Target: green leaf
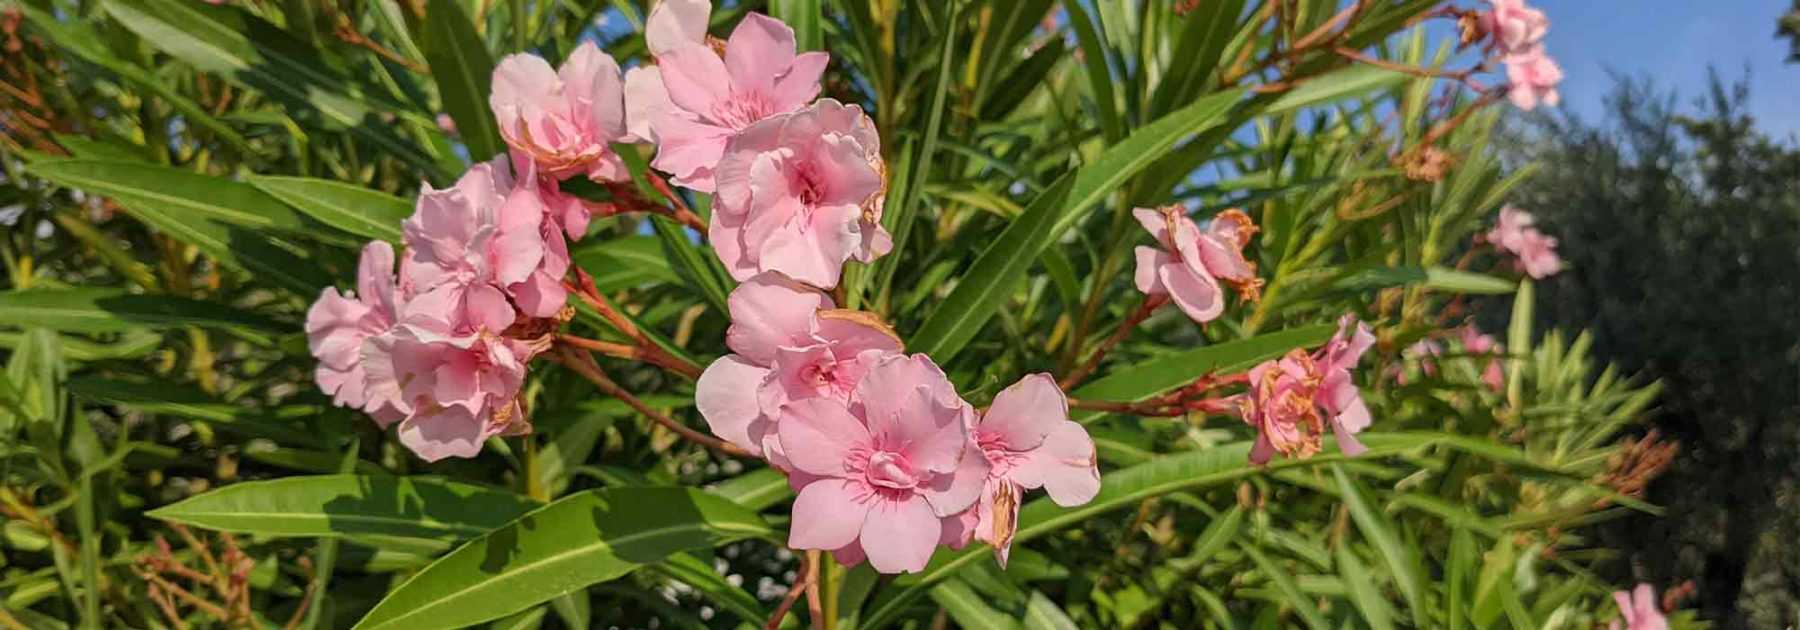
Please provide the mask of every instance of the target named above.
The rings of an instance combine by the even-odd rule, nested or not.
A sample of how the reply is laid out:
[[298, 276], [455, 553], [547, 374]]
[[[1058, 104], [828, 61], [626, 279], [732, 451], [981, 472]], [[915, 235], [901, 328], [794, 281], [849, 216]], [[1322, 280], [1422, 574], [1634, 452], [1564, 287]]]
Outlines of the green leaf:
[[1033, 590], [1027, 603], [1023, 624], [1027, 630], [1077, 630], [1078, 627], [1062, 608], [1042, 593]]
[[[1251, 442], [1235, 442], [1197, 451], [1174, 454], [1104, 475], [1099, 493], [1086, 505], [1069, 508], [1061, 507], [1044, 497], [1022, 507], [1014, 540], [1015, 546], [1111, 511], [1135, 506], [1145, 499], [1175, 492], [1220, 485], [1269, 471], [1325, 465], [1347, 459], [1341, 453], [1330, 450], [1308, 459], [1276, 459], [1261, 467], [1248, 464]], [[924, 572], [900, 577], [872, 607], [864, 627], [873, 630], [893, 621], [908, 605], [933, 585], [955, 574], [966, 565], [992, 553], [985, 544], [973, 544], [961, 551], [938, 551]], [[1368, 449], [1363, 458], [1377, 458], [1425, 448], [1443, 441], [1446, 435], [1433, 433], [1366, 433], [1358, 436]]]
[[28, 171], [63, 186], [112, 199], [127, 206], [154, 205], [185, 216], [201, 217], [256, 230], [274, 230], [298, 234], [312, 234], [316, 228], [294, 209], [248, 184], [200, 174], [187, 170], [134, 161], [68, 159], [33, 163]]
[[1001, 630], [1020, 627], [1016, 620], [997, 611], [989, 605], [986, 599], [962, 580], [952, 579], [939, 584], [931, 590], [930, 596], [960, 627]]
[[482, 535], [533, 509], [537, 505], [523, 496], [478, 486], [435, 479], [337, 474], [293, 477], [236, 483], [148, 512], [149, 516], [209, 529], [274, 536], [322, 537], [375, 536], [426, 539], [461, 539]]
[[[1114, 370], [1107, 376], [1077, 389], [1069, 394], [1076, 399], [1135, 402], [1193, 382], [1195, 378], [1211, 372], [1225, 373], [1240, 371], [1268, 359], [1280, 356], [1291, 349], [1316, 345], [1328, 340], [1335, 330], [1334, 325], [1317, 325], [1261, 335], [1252, 338], [1228, 342], [1159, 356], [1133, 366]], [[1082, 411], [1072, 415], [1075, 419], [1084, 421], [1100, 416], [1100, 412]]]
[[1065, 176], [1034, 200], [1020, 217], [1012, 221], [972, 265], [943, 304], [939, 306], [911, 338], [911, 351], [927, 353], [940, 364], [948, 362], [972, 339], [1003, 304], [1010, 299], [1032, 265], [1060, 236], [1081, 221], [1102, 199], [1190, 135], [1218, 125], [1244, 94], [1238, 89], [1211, 95], [1141, 128], [1104, 152], [1095, 162]]
[[0, 293], [0, 326], [42, 326], [65, 332], [94, 333], [124, 332], [143, 328], [164, 329], [192, 326], [265, 332], [288, 332], [298, 328], [257, 314], [236, 309], [222, 304], [167, 295], [140, 295], [109, 288], [73, 288], [69, 289], [35, 289]]
[[395, 588], [355, 626], [360, 629], [442, 627], [458, 627], [504, 617], [569, 592], [617, 578], [677, 552], [708, 548], [740, 539], [773, 535], [771, 528], [754, 513], [723, 498], [693, 489], [668, 487], [607, 488], [567, 496], [468, 543], [444, 556]]
[[1287, 599], [1289, 605], [1306, 623], [1311, 629], [1320, 630], [1329, 627], [1314, 603], [1301, 591], [1289, 570], [1275, 563], [1262, 553], [1255, 543], [1248, 541], [1239, 541], [1239, 546], [1252, 560], [1260, 572], [1274, 584], [1278, 592]]
[[1238, 18], [1243, 12], [1245, 0], [1213, 0], [1202, 4], [1181, 19], [1183, 26], [1178, 44], [1169, 60], [1168, 68], [1152, 96], [1150, 110], [1152, 115], [1160, 115], [1171, 109], [1174, 104], [1186, 102], [1201, 92], [1210, 80], [1224, 50], [1239, 28]]
[[1459, 293], [1480, 294], [1505, 294], [1514, 292], [1518, 286], [1514, 281], [1489, 275], [1462, 271], [1441, 267], [1431, 267], [1424, 270], [1427, 276], [1425, 285], [1429, 288]]
[[360, 237], [383, 240], [398, 245], [401, 241], [401, 223], [412, 214], [413, 206], [407, 200], [363, 187], [336, 181], [316, 178], [250, 175], [247, 180], [254, 187], [322, 223]]
[[732, 585], [721, 576], [712, 564], [690, 553], [678, 553], [672, 555], [665, 561], [652, 565], [652, 570], [685, 584], [704, 595], [724, 609], [738, 616], [742, 621], [759, 625], [769, 617], [769, 613], [753, 595], [742, 588]]
[[1280, 113], [1328, 103], [1374, 91], [1396, 86], [1409, 80], [1410, 75], [1371, 66], [1359, 64], [1340, 69], [1309, 80], [1294, 89], [1283, 94], [1268, 104], [1267, 113]]
[[797, 52], [818, 51], [823, 50], [823, 17], [821, 0], [771, 0], [769, 4], [769, 14], [793, 28]]
[[505, 147], [489, 105], [492, 75], [495, 63], [461, 3], [455, 0], [431, 0], [427, 11], [423, 41], [424, 53], [446, 110], [456, 124], [457, 133], [467, 148], [472, 161], [481, 162], [503, 151]]
[[1359, 557], [1350, 549], [1349, 545], [1341, 544], [1336, 547], [1336, 562], [1341, 576], [1349, 591], [1352, 600], [1362, 614], [1364, 621], [1374, 630], [1384, 630], [1393, 628], [1391, 607], [1376, 585], [1375, 579]]
[[316, 431], [304, 428], [298, 424], [249, 407], [220, 401], [189, 385], [84, 376], [69, 380], [65, 385], [70, 392], [85, 399], [112, 404], [145, 413], [200, 420], [211, 423], [221, 429], [252, 438], [265, 438], [288, 444], [323, 446], [322, 438]]
[[215, 74], [238, 85], [255, 89], [288, 103], [288, 113], [326, 128], [346, 129], [388, 153], [426, 171], [441, 173], [436, 161], [393, 131], [393, 120], [382, 116], [400, 111], [395, 104], [378, 102], [367, 94], [358, 94], [351, 79], [313, 48], [266, 21], [237, 7], [218, 7], [179, 0], [105, 0], [106, 11], [146, 43], [202, 71]]
[[671, 266], [664, 253], [660, 240], [655, 236], [633, 235], [599, 240], [581, 247], [572, 253], [574, 263], [593, 276], [597, 288], [604, 293], [658, 282], [673, 284], [682, 283], [683, 279]]
[[1104, 32], [1098, 29], [1082, 2], [1066, 2], [1062, 5], [1068, 13], [1067, 19], [1075, 32], [1086, 66], [1086, 73], [1093, 95], [1101, 126], [1106, 139], [1110, 142], [1115, 142], [1124, 137], [1124, 131], [1113, 90], [1115, 83], [1109, 68], [1107, 46]]
[[662, 246], [665, 259], [678, 275], [710, 305], [722, 314], [728, 314], [727, 297], [733, 287], [728, 277], [718, 266], [717, 262], [700, 249], [690, 238], [686, 229], [674, 220], [661, 216], [653, 216], [652, 221], [655, 234]]
[[1342, 466], [1332, 465], [1332, 472], [1337, 481], [1342, 497], [1361, 533], [1373, 543], [1387, 565], [1411, 611], [1415, 627], [1425, 627], [1424, 574], [1416, 558], [1402, 542], [1393, 525], [1368, 496], [1365, 490], [1346, 473]]
[[730, 500], [753, 510], [762, 510], [793, 496], [793, 492], [785, 475], [772, 468], [760, 468], [716, 484], [710, 489], [712, 493]]

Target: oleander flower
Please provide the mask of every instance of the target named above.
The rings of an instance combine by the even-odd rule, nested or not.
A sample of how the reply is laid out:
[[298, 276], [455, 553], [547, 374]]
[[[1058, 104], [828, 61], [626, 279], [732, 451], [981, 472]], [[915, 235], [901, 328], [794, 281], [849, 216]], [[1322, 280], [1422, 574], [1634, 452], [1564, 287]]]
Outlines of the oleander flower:
[[494, 68], [490, 103], [503, 138], [510, 147], [530, 157], [545, 174], [561, 179], [580, 174], [592, 179], [616, 181], [630, 178], [620, 158], [610, 150], [610, 143], [624, 140], [627, 134], [621, 71], [614, 59], [591, 42], [581, 43], [559, 69], [553, 70], [543, 58], [525, 52], [507, 56]]
[[760, 453], [778, 468], [790, 469], [775, 433], [789, 402], [821, 397], [840, 405], [848, 404], [853, 392], [871, 365], [881, 358], [901, 352], [902, 344], [891, 330], [865, 313], [836, 310], [830, 297], [776, 273], [764, 273], [743, 282], [728, 298], [731, 323], [725, 343], [733, 352], [711, 363], [696, 383], [696, 405], [714, 434], [753, 453]]
[[[428, 462], [450, 457], [475, 457], [488, 437], [525, 433], [530, 430], [517, 399], [528, 362], [536, 352], [530, 344], [483, 330], [468, 334], [450, 334], [436, 327], [440, 321], [422, 317], [369, 340], [363, 347], [363, 361], [368, 365], [370, 389], [391, 394], [397, 402], [393, 413], [373, 415], [382, 428], [398, 423], [396, 434], [403, 445]], [[414, 302], [442, 300], [444, 294], [426, 295]]]
[[448, 310], [423, 313], [440, 320], [445, 328], [463, 334], [480, 328], [497, 333], [511, 327], [519, 310], [532, 317], [553, 317], [563, 306], [567, 296], [561, 282], [568, 265], [567, 247], [555, 225], [546, 225], [549, 211], [539, 194], [538, 184], [528, 171], [521, 182], [515, 182], [504, 156], [474, 166], [449, 189], [437, 190], [427, 186], [421, 194], [414, 214], [402, 225], [409, 257], [402, 267], [403, 284], [420, 295], [443, 293], [433, 304], [449, 304]]
[[867, 263], [891, 250], [893, 240], [880, 224], [884, 180], [879, 141], [874, 125], [859, 107], [824, 98], [809, 108], [757, 122], [731, 138], [717, 169], [718, 190], [710, 228], [710, 241], [732, 276], [742, 281], [760, 272], [777, 271], [802, 282], [826, 289], [837, 285], [843, 264], [853, 257]]
[[1459, 329], [1459, 335], [1463, 348], [1481, 367], [1481, 381], [1491, 390], [1497, 392], [1504, 388], [1504, 371], [1500, 356], [1505, 350], [1492, 336], [1480, 332], [1472, 323]]
[[1006, 564], [1017, 523], [1017, 514], [1025, 491], [1042, 487], [1056, 504], [1069, 508], [1087, 503], [1098, 493], [1101, 483], [1093, 441], [1083, 426], [1069, 419], [1067, 399], [1050, 374], [1030, 374], [999, 393], [969, 432], [988, 463], [989, 471], [980, 498], [962, 520], [974, 538], [992, 545], [1002, 568]]
[[1479, 22], [1483, 32], [1487, 34], [1491, 43], [1500, 54], [1509, 55], [1527, 52], [1542, 42], [1550, 23], [1545, 14], [1540, 10], [1527, 6], [1523, 0], [1489, 0], [1490, 8], [1480, 14]]
[[1542, 46], [1537, 46], [1525, 51], [1508, 55], [1504, 59], [1509, 86], [1507, 95], [1513, 104], [1522, 110], [1529, 111], [1542, 104], [1554, 107], [1560, 103], [1560, 95], [1556, 87], [1564, 78], [1563, 72], [1558, 64], [1545, 53]]
[[1535, 218], [1529, 213], [1509, 205], [1502, 208], [1496, 226], [1486, 234], [1486, 239], [1498, 248], [1515, 255], [1519, 268], [1533, 278], [1540, 279], [1551, 276], [1560, 271], [1562, 263], [1556, 251], [1558, 240], [1543, 234], [1535, 226]]
[[1197, 323], [1212, 321], [1222, 314], [1225, 302], [1220, 280], [1232, 286], [1245, 301], [1258, 300], [1261, 284], [1254, 265], [1241, 252], [1257, 229], [1248, 216], [1234, 209], [1221, 212], [1211, 220], [1205, 230], [1200, 229], [1181, 206], [1167, 206], [1159, 209], [1137, 208], [1132, 214], [1156, 240], [1160, 247], [1136, 247], [1136, 287], [1147, 295], [1166, 295], [1189, 317]]
[[946, 520], [953, 520], [977, 500], [988, 473], [988, 462], [967, 434], [972, 408], [955, 396], [941, 371], [923, 355], [890, 355], [874, 364], [855, 389], [850, 406], [820, 397], [791, 402], [784, 408], [789, 417], [778, 425], [779, 439], [794, 468], [807, 476], [793, 505], [789, 548], [831, 550], [841, 563], [865, 558], [881, 573], [921, 572], [944, 534]]
[[365, 339], [388, 332], [397, 322], [397, 314], [394, 269], [395, 253], [387, 241], [371, 241], [363, 248], [358, 266], [357, 291], [341, 295], [335, 287], [326, 287], [308, 310], [305, 326], [310, 352], [319, 360], [314, 376], [321, 389], [339, 406], [375, 411], [387, 400], [369, 395], [361, 352]]
[[646, 27], [646, 42], [656, 64], [631, 69], [625, 76], [627, 118], [632, 136], [657, 144], [653, 167], [671, 174], [676, 184], [704, 192], [715, 191], [715, 170], [732, 135], [761, 120], [802, 109], [819, 94], [821, 77], [830, 57], [821, 51], [796, 54], [795, 32], [779, 20], [755, 12], [744, 17], [718, 51], [705, 35], [712, 4], [705, 0], [665, 0], [653, 8]]
[[1319, 451], [1324, 432], [1329, 428], [1336, 437], [1340, 450], [1353, 457], [1367, 450], [1354, 436], [1371, 424], [1370, 414], [1352, 378], [1353, 369], [1375, 339], [1365, 324], [1347, 314], [1339, 321], [1339, 330], [1327, 344], [1311, 355], [1297, 348], [1278, 359], [1259, 364], [1249, 372], [1249, 392], [1238, 400], [1241, 416], [1259, 433], [1250, 453], [1250, 462], [1259, 465], [1266, 463], [1277, 453], [1294, 458], [1308, 458]]
[[1609, 630], [1668, 630], [1669, 626], [1666, 618], [1659, 607], [1653, 588], [1648, 583], [1640, 583], [1629, 594], [1625, 591], [1615, 591], [1613, 597], [1620, 610], [1622, 619], [1609, 622]]

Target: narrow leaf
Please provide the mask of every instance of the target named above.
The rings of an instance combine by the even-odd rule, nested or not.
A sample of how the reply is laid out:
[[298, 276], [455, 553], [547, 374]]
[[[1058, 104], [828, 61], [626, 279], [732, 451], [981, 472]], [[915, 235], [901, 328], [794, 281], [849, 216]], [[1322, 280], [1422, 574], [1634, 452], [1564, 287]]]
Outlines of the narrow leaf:
[[[1079, 399], [1131, 402], [1138, 401], [1190, 383], [1196, 378], [1211, 372], [1226, 373], [1244, 370], [1262, 361], [1279, 356], [1292, 349], [1316, 345], [1328, 340], [1336, 328], [1331, 325], [1320, 325], [1282, 331], [1160, 356], [1130, 367], [1115, 370], [1107, 376], [1076, 389], [1070, 396]], [[1099, 417], [1099, 412], [1084, 411], [1073, 415], [1078, 421]]]
[[248, 180], [254, 187], [322, 223], [360, 237], [383, 240], [396, 244], [401, 243], [401, 223], [413, 212], [412, 204], [403, 199], [377, 191], [341, 182], [315, 178], [251, 175]]
[[472, 161], [480, 162], [500, 153], [505, 147], [489, 105], [492, 75], [495, 63], [461, 3], [455, 0], [431, 0], [427, 13], [423, 39], [424, 53], [445, 108], [456, 125], [457, 133], [467, 148]]
[[1341, 466], [1333, 465], [1332, 472], [1337, 481], [1342, 497], [1361, 533], [1373, 543], [1387, 565], [1412, 613], [1413, 622], [1416, 627], [1425, 627], [1424, 575], [1416, 559], [1402, 543], [1391, 522]]
[[537, 506], [524, 496], [472, 485], [424, 478], [348, 475], [321, 475], [237, 483], [149, 512], [149, 516], [209, 529], [276, 536], [354, 536], [367, 535], [430, 539], [456, 539], [478, 536], [499, 527]]
[[264, 316], [216, 303], [168, 295], [140, 295], [109, 288], [73, 288], [69, 289], [35, 289], [0, 293], [0, 326], [42, 326], [65, 332], [99, 333], [122, 332], [143, 328], [162, 329], [192, 326], [272, 332], [287, 332], [295, 328]]

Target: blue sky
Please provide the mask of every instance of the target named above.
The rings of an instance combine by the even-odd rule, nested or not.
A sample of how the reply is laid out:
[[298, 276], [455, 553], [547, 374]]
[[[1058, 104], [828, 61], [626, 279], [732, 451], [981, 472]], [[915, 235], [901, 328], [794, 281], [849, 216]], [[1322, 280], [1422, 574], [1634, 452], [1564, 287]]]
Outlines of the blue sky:
[[1565, 68], [1564, 105], [1594, 123], [1601, 110], [1601, 99], [1613, 83], [1607, 71], [1652, 76], [1662, 89], [1679, 88], [1684, 108], [1702, 92], [1708, 64], [1718, 67], [1723, 77], [1735, 81], [1747, 65], [1751, 74], [1750, 111], [1763, 131], [1779, 136], [1800, 136], [1800, 64], [1786, 64], [1787, 40], [1774, 38], [1775, 20], [1793, 6], [1790, 0], [1536, 0], [1530, 3], [1544, 10], [1553, 21], [1546, 46]]

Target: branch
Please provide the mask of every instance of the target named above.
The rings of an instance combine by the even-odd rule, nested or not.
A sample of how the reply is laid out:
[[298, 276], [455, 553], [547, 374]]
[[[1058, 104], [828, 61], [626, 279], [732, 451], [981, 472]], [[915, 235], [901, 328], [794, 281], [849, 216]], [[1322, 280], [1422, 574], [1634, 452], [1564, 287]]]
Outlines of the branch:
[[[643, 360], [681, 375], [691, 380], [696, 380], [704, 369], [697, 364], [669, 353], [647, 337], [632, 320], [614, 307], [597, 289], [591, 276], [578, 267], [573, 267], [577, 282], [564, 282], [571, 293], [598, 312], [613, 327], [636, 342], [637, 346], [633, 351]], [[593, 342], [599, 344], [606, 342]]]
[[803, 592], [812, 591], [815, 598], [813, 606], [816, 612], [816, 591], [812, 590], [816, 584], [818, 551], [807, 551], [801, 558], [801, 563], [799, 575], [795, 582], [789, 589], [764, 625], [765, 630], [777, 630], [787, 614]]
[[587, 353], [572, 348], [564, 347], [551, 352], [549, 358], [567, 367], [588, 380], [604, 393], [620, 400], [647, 417], [684, 438], [727, 455], [742, 457], [755, 457], [755, 455], [735, 445], [692, 429], [653, 409], [609, 378]]
[[1111, 335], [1103, 341], [1077, 370], [1058, 382], [1059, 387], [1065, 391], [1072, 389], [1095, 371], [1108, 352], [1127, 337], [1140, 324], [1170, 299], [1165, 293], [1145, 297], [1136, 310], [1120, 323]]

